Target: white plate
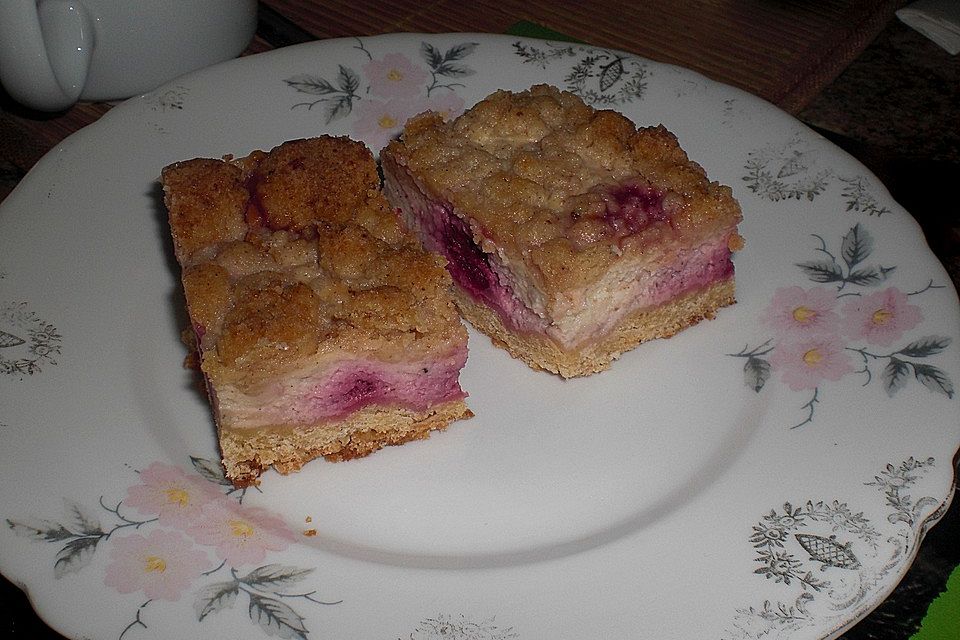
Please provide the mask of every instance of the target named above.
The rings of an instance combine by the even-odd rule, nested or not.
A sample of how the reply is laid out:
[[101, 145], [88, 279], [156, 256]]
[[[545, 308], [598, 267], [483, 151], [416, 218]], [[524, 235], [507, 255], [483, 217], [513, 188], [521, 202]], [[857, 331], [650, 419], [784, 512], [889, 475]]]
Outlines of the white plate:
[[[817, 638], [837, 634], [881, 602], [905, 572], [926, 529], [943, 511], [952, 494], [952, 458], [960, 443], [960, 419], [952, 382], [960, 379], [958, 307], [951, 281], [923, 242], [918, 226], [863, 167], [785, 114], [758, 99], [684, 70], [593, 47], [484, 35], [393, 35], [319, 42], [233, 61], [195, 74], [123, 104], [49, 153], [0, 209], [0, 436], [0, 570], [28, 591], [41, 617], [73, 638], [286, 637], [499, 639], [641, 637], [668, 638]], [[164, 164], [197, 156], [237, 155], [323, 132], [359, 137], [378, 149], [403, 118], [431, 105], [454, 113], [498, 88], [523, 89], [537, 82], [551, 82], [647, 124], [665, 123], [712, 178], [732, 186], [744, 209], [745, 249], [736, 256], [739, 302], [712, 321], [630, 352], [604, 374], [567, 382], [529, 370], [473, 333], [462, 382], [476, 416], [439, 435], [346, 464], [314, 462], [297, 475], [266, 474], [260, 490], [233, 491], [221, 481], [209, 409], [183, 361], [181, 294], [156, 180]], [[805, 310], [818, 312], [819, 323], [794, 322]]]

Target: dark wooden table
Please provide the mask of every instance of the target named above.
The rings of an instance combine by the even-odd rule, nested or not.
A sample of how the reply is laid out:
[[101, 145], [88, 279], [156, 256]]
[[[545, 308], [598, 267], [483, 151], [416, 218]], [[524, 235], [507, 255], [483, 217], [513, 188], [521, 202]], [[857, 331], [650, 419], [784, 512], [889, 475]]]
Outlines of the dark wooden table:
[[[904, 3], [898, 0], [815, 0], [792, 2], [702, 0], [687, 2], [660, 0], [629, 4], [606, 0], [567, 2], [552, 0], [434, 0], [404, 0], [337, 2], [333, 0], [262, 0], [258, 32], [245, 55], [314, 39], [396, 32], [506, 32], [521, 20], [600, 46], [625, 50], [659, 61], [682, 65], [720, 81], [746, 89], [808, 122], [863, 162], [882, 179], [897, 199], [920, 221], [935, 252], [947, 266], [956, 285], [960, 280], [960, 222], [946, 213], [939, 196], [943, 184], [956, 184], [960, 177], [960, 150], [953, 147], [930, 154], [921, 143], [914, 149], [872, 138], [829, 113], [855, 114], [864, 91], [843, 97], [851, 82], [843, 75], [862, 61], [879, 34], [894, 27], [894, 11]], [[943, 588], [950, 571], [960, 563], [960, 505], [958, 500], [922, 544], [919, 556], [902, 583], [877, 610], [843, 636], [848, 640], [907, 639], [916, 631], [930, 602]], [[0, 93], [0, 200], [4, 199], [39, 158], [73, 132], [97, 120], [112, 107], [105, 103], [81, 103], [62, 113], [42, 114], [25, 110]], [[35, 615], [22, 591], [0, 578], [0, 633], [15, 638], [60, 638]], [[879, 97], [888, 94], [902, 70], [894, 60], [874, 73]], [[890, 130], [904, 115], [894, 111], [872, 111], [872, 121], [856, 123], [870, 131]], [[923, 49], [930, 57], [943, 56], [943, 66], [957, 63], [922, 41], [909, 40], [909, 46]], [[958, 128], [957, 110], [936, 116], [945, 128]], [[939, 123], [936, 119], [917, 135], [936, 137]]]

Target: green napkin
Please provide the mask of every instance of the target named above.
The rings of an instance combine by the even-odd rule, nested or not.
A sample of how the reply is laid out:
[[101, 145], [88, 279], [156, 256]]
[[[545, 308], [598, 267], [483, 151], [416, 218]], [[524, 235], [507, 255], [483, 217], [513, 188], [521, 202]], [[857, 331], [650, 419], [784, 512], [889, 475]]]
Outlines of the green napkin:
[[550, 29], [535, 23], [527, 21], [520, 21], [508, 27], [505, 33], [511, 35], [549, 40], [565, 41], [570, 42], [583, 43], [583, 41]]
[[921, 623], [920, 629], [910, 640], [958, 640], [960, 636], [960, 565], [953, 570], [946, 584], [946, 590], [931, 603]]

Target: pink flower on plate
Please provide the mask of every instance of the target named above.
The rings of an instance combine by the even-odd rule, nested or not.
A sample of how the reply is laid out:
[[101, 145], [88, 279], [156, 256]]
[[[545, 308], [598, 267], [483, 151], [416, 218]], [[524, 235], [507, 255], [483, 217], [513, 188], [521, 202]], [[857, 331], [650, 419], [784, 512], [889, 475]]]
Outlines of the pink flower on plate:
[[198, 548], [180, 532], [158, 529], [147, 535], [135, 534], [113, 540], [104, 581], [106, 585], [121, 593], [131, 593], [142, 591], [149, 600], [177, 601], [192, 582], [213, 565], [206, 551]]
[[358, 116], [354, 126], [354, 132], [368, 143], [372, 149], [378, 151], [384, 147], [391, 138], [399, 134], [408, 120], [414, 116], [429, 111], [435, 111], [445, 119], [455, 117], [464, 111], [464, 101], [456, 93], [449, 92], [435, 97], [395, 98], [386, 101], [374, 100], [362, 100], [357, 110]]
[[209, 503], [226, 499], [214, 485], [200, 476], [184, 472], [181, 468], [159, 462], [155, 462], [139, 473], [140, 483], [129, 488], [124, 504], [134, 507], [142, 514], [157, 515], [162, 524], [180, 527], [186, 527], [199, 517], [202, 508]]
[[457, 117], [463, 112], [465, 104], [461, 97], [451, 91], [445, 91], [443, 93], [429, 97], [426, 102], [422, 111], [430, 110], [438, 113], [442, 116], [444, 120], [448, 120]]
[[837, 303], [836, 294], [828, 288], [816, 287], [808, 290], [797, 286], [777, 289], [770, 303], [760, 317], [761, 321], [786, 336], [796, 337], [835, 333], [839, 333], [839, 315], [833, 310]]
[[824, 380], [836, 381], [853, 370], [849, 353], [838, 336], [828, 335], [822, 335], [803, 338], [778, 344], [770, 356], [771, 369], [781, 371], [781, 379], [794, 391], [816, 388]]
[[422, 98], [414, 99], [393, 98], [385, 102], [377, 100], [362, 100], [358, 109], [358, 117], [354, 126], [354, 132], [364, 139], [374, 151], [378, 151], [383, 148], [392, 137], [400, 133], [407, 119], [426, 109]]
[[199, 543], [215, 547], [218, 556], [234, 567], [244, 564], [253, 564], [261, 562], [270, 551], [282, 551], [294, 540], [294, 535], [282, 519], [266, 509], [254, 507], [244, 507], [234, 504], [210, 503], [203, 511], [202, 518], [188, 529], [188, 533]]
[[903, 333], [917, 326], [924, 319], [919, 306], [909, 304], [907, 295], [896, 288], [892, 287], [879, 292], [853, 299], [845, 304], [842, 309], [844, 334], [855, 339], [863, 339], [872, 344], [888, 346], [901, 337]]
[[411, 97], [420, 93], [428, 76], [427, 72], [421, 67], [416, 65], [405, 55], [398, 53], [390, 53], [379, 59], [374, 59], [365, 64], [362, 69], [370, 84], [370, 93], [376, 96], [388, 98], [395, 97]]

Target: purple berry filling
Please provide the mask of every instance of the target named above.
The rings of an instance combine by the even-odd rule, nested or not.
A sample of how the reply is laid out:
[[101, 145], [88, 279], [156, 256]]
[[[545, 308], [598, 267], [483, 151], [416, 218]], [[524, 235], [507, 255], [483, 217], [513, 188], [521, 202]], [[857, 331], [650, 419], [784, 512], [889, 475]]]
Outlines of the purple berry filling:
[[351, 410], [361, 405], [370, 403], [379, 399], [384, 395], [384, 386], [382, 382], [374, 376], [366, 377], [361, 374], [355, 380], [353, 384], [348, 390], [343, 393], [345, 410]]
[[491, 268], [486, 255], [473, 239], [466, 223], [444, 208], [439, 230], [441, 248], [448, 261], [448, 268], [453, 279], [474, 297], [489, 303], [493, 300], [490, 291], [497, 283], [496, 277]]
[[437, 205], [430, 207], [428, 214], [421, 217], [424, 230], [429, 234], [428, 249], [441, 253], [448, 261], [447, 268], [453, 280], [475, 300], [488, 306], [497, 312], [505, 325], [513, 330], [535, 331], [542, 328], [542, 322], [514, 296], [512, 289], [504, 284], [491, 266], [489, 257], [474, 240], [467, 222], [454, 214], [448, 206]]
[[292, 412], [300, 421], [321, 418], [335, 418], [374, 404], [382, 404], [407, 407], [417, 410], [423, 410], [435, 404], [464, 397], [458, 381], [459, 372], [466, 360], [466, 349], [459, 349], [448, 357], [425, 364], [388, 365], [372, 362], [347, 363], [329, 376], [307, 385], [277, 407], [282, 413]]
[[605, 211], [602, 218], [615, 232], [619, 237], [640, 232], [654, 222], [669, 220], [669, 215], [663, 207], [664, 194], [656, 189], [635, 184], [630, 184], [619, 187], [604, 194]]

